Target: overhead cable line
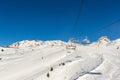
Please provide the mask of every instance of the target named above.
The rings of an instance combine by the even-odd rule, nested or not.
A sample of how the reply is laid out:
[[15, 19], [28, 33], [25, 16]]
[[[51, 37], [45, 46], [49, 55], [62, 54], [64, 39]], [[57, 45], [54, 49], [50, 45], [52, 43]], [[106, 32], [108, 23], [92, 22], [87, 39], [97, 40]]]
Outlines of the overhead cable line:
[[93, 35], [111, 26], [112, 26], [112, 25], [117, 23], [120, 22], [120, 19], [119, 19], [115, 21], [114, 21], [111, 23], [107, 25], [102, 27], [94, 32], [92, 32], [89, 36]]
[[71, 36], [73, 36], [77, 28], [78, 20], [79, 22], [79, 17], [83, 9], [83, 8], [85, 1], [86, 0], [82, 0], [81, 4], [80, 5], [79, 10], [75, 18], [74, 26], [73, 27]]

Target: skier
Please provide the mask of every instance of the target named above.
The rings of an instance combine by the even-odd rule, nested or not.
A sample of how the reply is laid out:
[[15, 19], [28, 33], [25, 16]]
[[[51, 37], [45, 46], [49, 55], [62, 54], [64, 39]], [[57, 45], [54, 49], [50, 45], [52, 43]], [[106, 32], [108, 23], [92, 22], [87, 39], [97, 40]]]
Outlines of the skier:
[[119, 46], [116, 48], [119, 49]]

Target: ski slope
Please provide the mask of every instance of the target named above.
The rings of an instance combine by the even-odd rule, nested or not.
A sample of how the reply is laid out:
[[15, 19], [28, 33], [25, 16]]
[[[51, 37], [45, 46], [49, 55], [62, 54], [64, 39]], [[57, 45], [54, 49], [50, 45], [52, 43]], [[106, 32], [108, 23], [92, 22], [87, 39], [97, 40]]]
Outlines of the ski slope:
[[0, 80], [89, 80], [120, 80], [120, 50], [118, 47], [120, 42], [119, 41], [119, 40], [110, 41], [109, 42], [107, 38], [107, 43], [104, 37], [96, 42], [86, 46], [77, 44], [77, 46], [76, 50], [67, 50], [66, 47], [67, 43], [66, 42], [58, 41], [45, 41], [47, 42], [39, 41], [33, 41], [35, 40], [29, 41], [27, 40], [15, 43], [7, 47], [0, 47], [0, 73]]

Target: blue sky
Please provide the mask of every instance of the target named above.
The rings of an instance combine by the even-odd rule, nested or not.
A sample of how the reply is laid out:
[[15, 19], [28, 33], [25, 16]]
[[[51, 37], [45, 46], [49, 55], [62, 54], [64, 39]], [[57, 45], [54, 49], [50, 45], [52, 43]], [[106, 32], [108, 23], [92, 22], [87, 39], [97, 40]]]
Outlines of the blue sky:
[[[58, 40], [56, 39], [67, 41], [69, 38], [72, 31], [76, 15], [77, 15], [81, 1], [82, 0], [0, 0], [0, 45], [7, 45], [17, 41], [28, 39], [32, 39], [49, 40]], [[82, 39], [84, 36], [88, 36], [91, 41], [95, 41], [98, 38], [103, 35], [106, 35], [112, 39], [115, 39], [120, 37], [120, 22], [118, 22], [98, 32], [95, 31], [97, 31], [103, 27], [110, 24], [115, 21], [119, 19], [120, 19], [120, 0], [85, 0], [85, 3], [81, 14], [79, 18], [79, 20], [76, 31], [74, 34], [74, 37], [78, 39]]]

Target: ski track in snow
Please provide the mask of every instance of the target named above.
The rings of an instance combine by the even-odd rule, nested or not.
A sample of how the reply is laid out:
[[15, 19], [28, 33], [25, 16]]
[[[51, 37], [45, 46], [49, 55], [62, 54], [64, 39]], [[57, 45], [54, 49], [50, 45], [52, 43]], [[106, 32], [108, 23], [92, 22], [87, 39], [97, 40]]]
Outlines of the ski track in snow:
[[[4, 52], [0, 52], [0, 59], [1, 57], [0, 64], [0, 80], [89, 80], [120, 80], [120, 52], [119, 48], [117, 51], [116, 46], [110, 46], [100, 45], [99, 47], [95, 45], [85, 46], [77, 46], [77, 49], [69, 52], [65, 49], [65, 45], [63, 46], [40, 46], [42, 47], [21, 48], [15, 49], [17, 48], [4, 48], [5, 50]], [[53, 68], [53, 71], [50, 71], [51, 67]], [[47, 77], [47, 75], [49, 72], [49, 77]], [[64, 62], [64, 66], [63, 64]]]

